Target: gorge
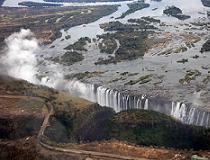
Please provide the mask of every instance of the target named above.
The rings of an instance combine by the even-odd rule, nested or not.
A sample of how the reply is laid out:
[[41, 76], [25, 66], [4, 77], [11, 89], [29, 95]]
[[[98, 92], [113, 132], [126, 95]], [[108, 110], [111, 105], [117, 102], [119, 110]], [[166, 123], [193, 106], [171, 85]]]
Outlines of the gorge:
[[209, 129], [210, 125], [210, 112], [203, 109], [197, 107], [192, 104], [186, 104], [182, 102], [178, 102], [170, 101], [164, 98], [156, 97], [150, 98], [143, 94], [139, 94], [138, 96], [134, 95], [129, 95], [129, 93], [125, 93], [112, 89], [106, 88], [102, 86], [98, 86], [93, 84], [89, 84], [78, 81], [71, 81], [66, 87], [67, 90], [74, 94], [93, 102], [95, 102], [102, 106], [113, 108], [117, 112], [127, 110], [138, 109], [151, 110], [159, 112], [173, 117], [177, 119], [186, 124], [208, 127]]

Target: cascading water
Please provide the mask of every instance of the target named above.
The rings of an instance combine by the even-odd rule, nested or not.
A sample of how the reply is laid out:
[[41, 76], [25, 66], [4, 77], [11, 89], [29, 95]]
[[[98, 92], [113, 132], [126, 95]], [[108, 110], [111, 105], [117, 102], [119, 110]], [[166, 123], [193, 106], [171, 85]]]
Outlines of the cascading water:
[[100, 86], [98, 86], [94, 84], [88, 84], [78, 81], [71, 81], [68, 85], [66, 89], [67, 89], [72, 93], [77, 95], [78, 96], [93, 102], [95, 102], [102, 106], [105, 106], [113, 108], [116, 112], [119, 112], [124, 110], [135, 109], [153, 110], [164, 114], [169, 115], [177, 119], [186, 124], [191, 124], [199, 126], [210, 127], [210, 112], [208, 112], [199, 108], [194, 107], [192, 104], [186, 104], [179, 102], [172, 102], [155, 98], [148, 99], [145, 95], [137, 96], [130, 95], [123, 93], [120, 92], [116, 90], [110, 89]]

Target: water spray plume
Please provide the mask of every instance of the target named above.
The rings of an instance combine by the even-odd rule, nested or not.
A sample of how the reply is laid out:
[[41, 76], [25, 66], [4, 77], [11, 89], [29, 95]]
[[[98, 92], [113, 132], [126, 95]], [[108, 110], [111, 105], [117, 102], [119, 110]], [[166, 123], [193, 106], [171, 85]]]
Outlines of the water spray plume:
[[22, 31], [13, 34], [10, 36], [5, 40], [6, 44], [6, 53], [1, 57], [1, 61], [4, 68], [8, 75], [17, 78], [23, 79], [28, 81], [32, 83], [36, 83], [36, 79], [37, 69], [36, 70], [37, 62], [35, 52], [39, 47], [37, 39], [35, 38], [33, 33], [29, 30], [23, 29], [20, 30]]

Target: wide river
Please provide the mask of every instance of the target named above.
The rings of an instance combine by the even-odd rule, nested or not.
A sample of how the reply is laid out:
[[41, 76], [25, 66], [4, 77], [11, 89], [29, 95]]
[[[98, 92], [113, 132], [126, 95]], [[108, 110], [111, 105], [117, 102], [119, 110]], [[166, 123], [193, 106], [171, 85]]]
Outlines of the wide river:
[[[105, 53], [100, 53], [99, 49], [95, 43], [91, 43], [86, 46], [88, 51], [82, 54], [86, 58], [82, 61], [70, 66], [63, 66], [47, 60], [50, 57], [61, 55], [65, 53], [64, 48], [70, 44], [72, 44], [82, 37], [96, 38], [97, 35], [101, 35], [105, 33], [103, 29], [100, 28], [100, 24], [113, 21], [128, 9], [127, 4], [134, 1], [94, 3], [64, 3], [64, 6], [76, 6], [99, 5], [120, 5], [117, 11], [94, 22], [73, 27], [65, 31], [61, 29], [62, 37], [56, 40], [50, 45], [41, 47], [41, 53], [39, 50], [40, 59], [46, 61], [39, 66], [40, 74], [44, 75], [48, 81], [47, 85], [52, 87], [59, 88], [63, 85], [60, 82], [66, 74], [88, 72], [103, 72], [102, 75], [87, 79], [86, 82], [93, 84], [101, 85], [105, 87], [120, 90], [129, 90], [130, 92], [134, 91], [142, 94], [161, 95], [169, 98], [174, 101], [181, 101], [187, 103], [191, 103], [195, 106], [204, 108], [210, 111], [208, 101], [202, 101], [203, 98], [209, 100], [210, 94], [208, 91], [209, 85], [197, 92], [197, 87], [208, 74], [208, 67], [210, 70], [210, 54], [201, 54], [200, 49], [202, 45], [206, 40], [210, 31], [206, 28], [192, 27], [191, 28], [192, 22], [205, 21], [209, 21], [206, 14], [210, 9], [206, 7], [204, 7], [200, 0], [163, 0], [159, 2], [150, 0], [146, 0], [145, 2], [150, 4], [150, 7], [135, 12], [121, 19], [116, 20], [126, 24], [129, 18], [140, 18], [144, 16], [150, 16], [157, 19], [160, 19], [164, 26], [159, 26], [160, 36], [164, 36], [164, 34], [169, 34], [172, 36], [171, 40], [167, 46], [161, 50], [159, 49], [151, 50], [142, 58], [131, 61], [120, 62], [116, 64], [102, 65], [97, 65], [93, 64], [101, 57], [107, 57]], [[185, 34], [199, 35], [201, 39], [194, 47], [183, 53], [178, 54], [162, 55], [153, 54], [175, 47], [179, 47], [186, 44], [182, 37]], [[175, 18], [164, 15], [163, 11], [167, 6], [171, 6], [173, 5], [182, 9], [183, 13], [192, 17], [186, 21], [181, 21]], [[149, 83], [141, 86], [137, 85], [130, 86], [128, 85], [124, 85], [127, 81], [138, 79], [140, 76], [152, 74], [154, 79], [153, 83], [158, 82], [158, 77], [161, 77], [158, 87], [153, 84]], [[202, 74], [199, 78], [194, 81], [191, 85], [185, 86], [180, 85], [179, 79], [184, 77], [187, 70], [199, 70]], [[85, 89], [86, 93], [88, 87], [82, 84], [75, 85], [75, 88], [69, 88], [75, 91], [75, 93], [90, 100], [90, 95], [86, 96], [82, 95]], [[208, 114], [202, 112], [203, 116], [200, 120], [197, 115], [196, 123], [192, 123], [199, 125], [206, 120], [205, 127], [210, 125]], [[120, 77], [122, 72], [137, 73], [136, 75], [117, 82], [109, 82]], [[15, 7], [20, 7], [17, 3], [25, 0], [18, 0], [14, 2], [13, 0], [6, 0], [2, 6]], [[183, 108], [182, 104], [179, 104], [177, 113], [173, 112], [177, 118], [181, 119], [179, 114], [182, 112], [179, 110]], [[183, 59], [187, 59], [188, 63], [177, 63], [177, 61]], [[31, 0], [35, 2], [43, 2], [43, 0]], [[196, 55], [200, 57], [197, 59], [191, 58]], [[104, 104], [109, 103], [105, 100], [101, 100]], [[69, 39], [64, 39], [68, 35], [72, 37]], [[205, 93], [205, 97], [201, 97], [203, 91]]]

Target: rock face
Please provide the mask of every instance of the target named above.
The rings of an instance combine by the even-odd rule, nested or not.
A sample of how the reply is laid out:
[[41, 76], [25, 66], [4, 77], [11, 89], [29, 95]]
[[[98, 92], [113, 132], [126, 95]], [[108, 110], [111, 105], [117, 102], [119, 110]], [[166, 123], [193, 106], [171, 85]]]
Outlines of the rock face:
[[210, 7], [210, 0], [201, 0], [202, 4], [207, 7]]
[[164, 14], [172, 16], [178, 18], [180, 20], [185, 20], [190, 18], [190, 16], [189, 15], [185, 15], [183, 14], [181, 9], [177, 7], [173, 6], [171, 6], [167, 8], [163, 11]]

